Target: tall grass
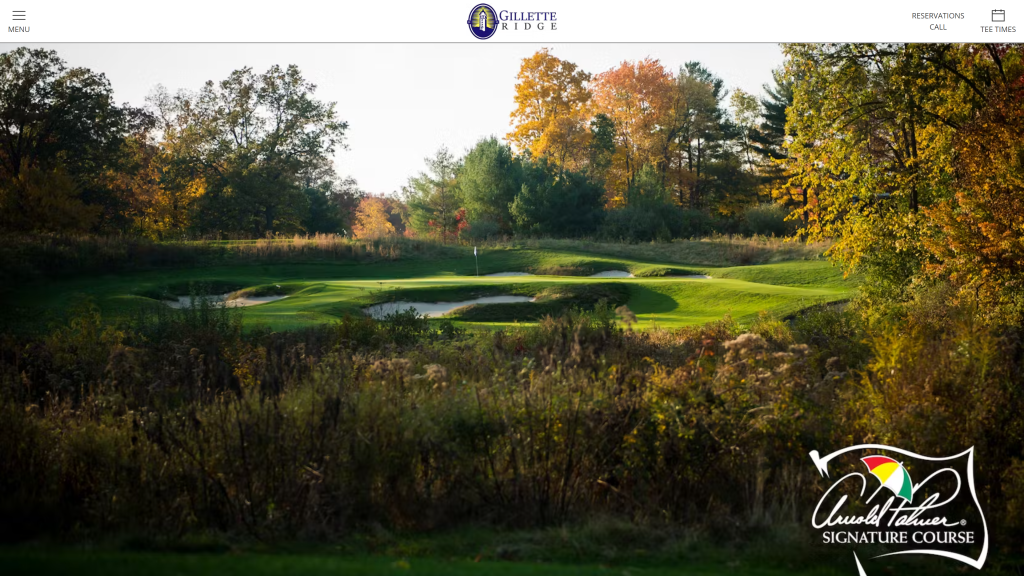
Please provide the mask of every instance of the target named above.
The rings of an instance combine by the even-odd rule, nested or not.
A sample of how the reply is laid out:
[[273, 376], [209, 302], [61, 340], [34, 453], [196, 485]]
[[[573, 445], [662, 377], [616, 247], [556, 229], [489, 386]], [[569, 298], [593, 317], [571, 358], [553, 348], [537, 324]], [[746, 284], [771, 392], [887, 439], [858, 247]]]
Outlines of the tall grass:
[[227, 308], [166, 313], [120, 328], [105, 325], [92, 307], [84, 306], [73, 320], [44, 338], [5, 340], [0, 348], [0, 534], [7, 539], [36, 535], [175, 534], [215, 531], [263, 540], [331, 538], [377, 526], [402, 530], [430, 530], [478, 525], [538, 527], [599, 517], [648, 526], [669, 524], [736, 538], [762, 528], [802, 523], [814, 505], [816, 472], [806, 459], [808, 450], [871, 438], [928, 452], [973, 444], [978, 452], [978, 487], [995, 533], [1016, 534], [1024, 488], [1022, 460], [1020, 339], [959, 320], [939, 326], [875, 326], [870, 334], [851, 312], [821, 309], [788, 324], [764, 316], [744, 335], [731, 320], [673, 331], [634, 332], [619, 328], [609, 307], [542, 320], [537, 326], [466, 335], [404, 314], [379, 323], [367, 318], [347, 318], [334, 325], [293, 333], [241, 333]]

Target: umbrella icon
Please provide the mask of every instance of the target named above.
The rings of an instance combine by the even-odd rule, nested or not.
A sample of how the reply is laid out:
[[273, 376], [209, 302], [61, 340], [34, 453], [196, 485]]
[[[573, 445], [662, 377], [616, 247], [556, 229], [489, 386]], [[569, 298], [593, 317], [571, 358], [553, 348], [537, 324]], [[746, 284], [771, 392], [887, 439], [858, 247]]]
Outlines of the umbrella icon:
[[883, 486], [888, 488], [896, 495], [910, 503], [913, 495], [913, 486], [909, 475], [902, 463], [885, 456], [868, 456], [861, 459], [870, 472], [881, 481], [880, 490]]

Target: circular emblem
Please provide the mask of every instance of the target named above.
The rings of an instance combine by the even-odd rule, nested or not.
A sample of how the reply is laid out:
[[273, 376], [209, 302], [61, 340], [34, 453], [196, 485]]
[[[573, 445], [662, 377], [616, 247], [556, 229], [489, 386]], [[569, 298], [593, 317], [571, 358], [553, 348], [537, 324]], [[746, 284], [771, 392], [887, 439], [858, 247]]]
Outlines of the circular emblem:
[[478, 4], [472, 9], [469, 19], [467, 23], [472, 34], [479, 39], [487, 39], [491, 37], [497, 29], [498, 20], [495, 12], [492, 7], [486, 4]]

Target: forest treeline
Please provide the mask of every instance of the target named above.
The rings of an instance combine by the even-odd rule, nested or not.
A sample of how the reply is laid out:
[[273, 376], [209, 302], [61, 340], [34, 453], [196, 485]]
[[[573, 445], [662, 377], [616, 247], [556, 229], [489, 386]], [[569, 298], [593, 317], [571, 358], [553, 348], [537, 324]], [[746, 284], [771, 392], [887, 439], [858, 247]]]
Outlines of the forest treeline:
[[115, 103], [110, 83], [102, 73], [68, 66], [55, 51], [22, 48], [0, 55], [0, 198], [5, 230], [41, 232], [86, 232], [142, 236], [165, 240], [201, 236], [261, 237], [278, 231], [333, 231], [340, 225], [336, 218], [344, 198], [353, 198], [353, 182], [335, 177], [330, 158], [343, 145], [347, 123], [338, 119], [334, 104], [315, 99], [315, 87], [304, 78], [297, 67], [273, 67], [261, 74], [244, 67], [220, 82], [208, 82], [197, 90], [172, 93], [157, 85], [143, 109]]
[[[225, 79], [174, 93], [156, 85], [143, 107], [116, 104], [111, 84], [100, 71], [70, 67], [55, 51], [22, 48], [0, 55], [0, 173], [5, 231], [78, 232], [140, 236], [162, 240], [192, 238], [262, 238], [268, 235], [330, 233], [371, 237], [399, 234], [450, 241], [516, 234], [581, 237], [603, 231], [608, 236], [642, 240], [708, 234], [714, 215], [731, 216], [765, 195], [765, 158], [780, 156], [790, 85], [781, 74], [764, 105], [740, 90], [731, 95], [738, 114], [729, 114], [723, 81], [698, 63], [687, 63], [675, 74], [649, 58], [594, 76], [544, 50], [523, 61], [516, 85], [512, 130], [503, 141], [488, 136], [461, 157], [442, 146], [402, 190], [389, 195], [369, 195], [334, 171], [333, 155], [346, 147], [347, 124], [333, 102], [325, 102], [296, 66], [236, 70]], [[783, 235], [785, 212], [768, 208], [757, 231]], [[682, 210], [667, 217], [658, 215], [659, 206], [675, 206]], [[661, 126], [668, 113], [679, 117], [676, 127]], [[641, 221], [652, 215], [664, 221], [652, 227]]]

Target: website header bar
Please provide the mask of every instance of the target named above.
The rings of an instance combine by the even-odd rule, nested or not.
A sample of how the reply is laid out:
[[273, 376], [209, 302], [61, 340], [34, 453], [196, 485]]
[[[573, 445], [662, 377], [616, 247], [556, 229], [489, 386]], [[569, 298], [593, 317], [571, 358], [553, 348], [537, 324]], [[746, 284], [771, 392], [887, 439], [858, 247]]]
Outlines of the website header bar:
[[848, 4], [798, 0], [783, 5], [764, 1], [704, 2], [663, 2], [636, 0], [630, 2], [549, 0], [494, 0], [390, 1], [385, 3], [296, 0], [285, 2], [221, 0], [216, 2], [192, 0], [156, 4], [125, 0], [76, 1], [64, 0], [8, 0], [0, 15], [5, 20], [1, 29], [4, 42], [464, 42], [468, 43], [623, 42], [1015, 42], [1023, 41], [1024, 7], [1001, 0], [933, 4], [903, 0], [861, 3], [854, 9]]

